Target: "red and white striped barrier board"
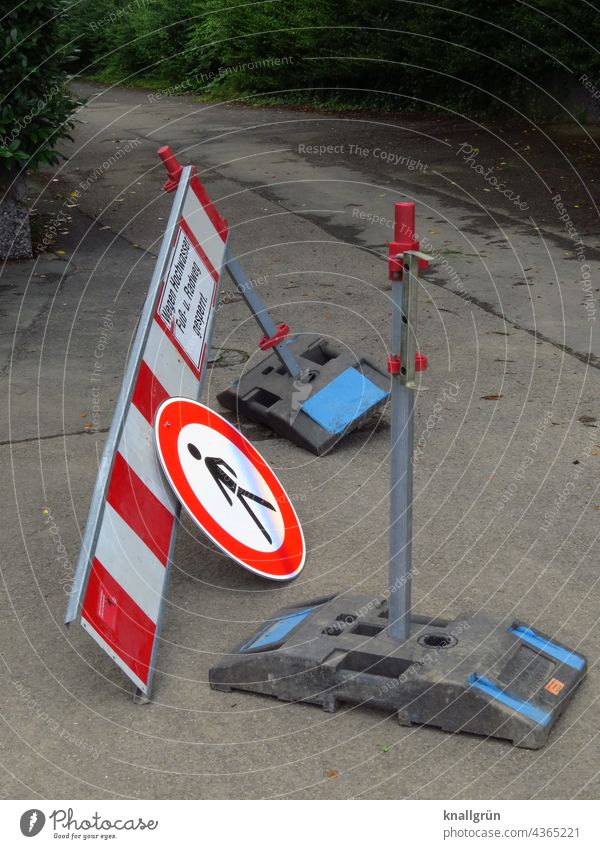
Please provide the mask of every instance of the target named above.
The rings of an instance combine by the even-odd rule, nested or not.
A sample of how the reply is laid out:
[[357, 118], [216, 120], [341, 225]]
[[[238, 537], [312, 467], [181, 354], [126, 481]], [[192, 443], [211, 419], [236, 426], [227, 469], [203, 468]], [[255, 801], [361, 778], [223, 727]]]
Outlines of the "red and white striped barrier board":
[[[216, 210], [191, 167], [181, 169], [173, 158], [166, 164], [172, 178], [165, 188], [178, 188], [136, 337], [99, 470], [66, 618], [67, 623], [80, 616], [82, 626], [146, 696], [150, 691], [169, 568], [179, 516], [179, 503], [166, 482], [156, 457], [153, 424], [157, 409], [168, 397], [183, 396], [196, 400], [200, 394], [226, 247], [227, 225]], [[163, 160], [171, 156], [162, 151]]]
[[305, 561], [305, 541], [297, 514], [282, 485], [266, 461], [243, 434], [221, 416], [199, 402], [173, 397], [164, 402], [158, 410], [155, 419], [156, 444], [160, 463], [171, 486], [195, 523], [228, 556], [253, 573], [274, 581], [289, 581], [300, 573]]

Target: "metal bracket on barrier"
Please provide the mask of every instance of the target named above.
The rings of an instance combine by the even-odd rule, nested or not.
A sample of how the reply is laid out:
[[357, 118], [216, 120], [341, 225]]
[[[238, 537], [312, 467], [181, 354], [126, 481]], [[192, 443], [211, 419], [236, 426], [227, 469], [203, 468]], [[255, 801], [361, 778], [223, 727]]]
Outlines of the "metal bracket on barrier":
[[415, 349], [416, 341], [415, 337], [417, 317], [417, 298], [418, 274], [423, 262], [427, 263], [434, 258], [420, 251], [411, 250], [397, 255], [396, 260], [404, 273], [393, 278], [392, 287], [393, 312], [392, 333], [392, 352], [388, 358], [388, 371], [393, 375], [398, 375], [401, 382], [407, 386], [414, 386], [415, 372], [425, 371], [427, 365], [427, 358]]
[[[394, 240], [389, 243], [388, 262], [389, 280], [401, 280], [403, 268], [402, 257], [406, 252], [420, 252], [420, 243], [415, 236], [415, 204], [411, 202], [399, 202], [395, 204], [394, 235]], [[423, 270], [427, 268], [431, 258], [423, 254], [419, 260], [419, 269]]]
[[171, 193], [178, 187], [179, 181], [183, 172], [183, 166], [178, 162], [169, 145], [159, 148], [157, 152], [167, 170], [168, 178], [164, 185], [164, 189], [167, 193]]
[[[483, 614], [465, 614], [452, 620], [416, 615], [411, 611], [413, 472], [412, 468], [415, 386], [415, 373], [426, 367], [426, 358], [416, 351], [417, 270], [431, 258], [415, 249], [390, 247], [393, 274], [392, 352], [389, 356], [392, 391], [388, 600], [344, 593], [322, 602], [306, 602], [278, 612], [250, 637], [210, 669], [209, 678], [214, 689], [228, 692], [233, 689], [267, 694], [285, 701], [314, 703], [333, 713], [344, 702], [395, 711], [402, 725], [429, 724], [450, 732], [463, 731], [511, 740], [516, 745], [536, 750], [545, 744], [552, 727], [587, 671], [586, 658], [551, 638], [508, 617], [498, 620]], [[402, 223], [402, 217], [414, 220], [414, 210], [404, 208], [395, 223]]]

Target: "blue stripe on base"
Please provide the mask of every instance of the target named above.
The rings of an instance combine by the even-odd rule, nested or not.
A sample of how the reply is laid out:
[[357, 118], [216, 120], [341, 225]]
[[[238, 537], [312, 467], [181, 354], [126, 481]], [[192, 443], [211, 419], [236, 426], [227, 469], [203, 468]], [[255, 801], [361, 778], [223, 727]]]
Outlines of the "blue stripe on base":
[[315, 608], [309, 607], [289, 614], [274, 620], [264, 627], [240, 648], [240, 654], [253, 650], [265, 648], [270, 645], [274, 645], [282, 642], [286, 636], [312, 612]]
[[531, 629], [524, 626], [518, 626], [509, 628], [510, 632], [523, 641], [543, 652], [558, 661], [566, 664], [577, 670], [582, 670], [585, 666], [585, 659], [581, 656], [567, 649], [557, 645], [551, 642]]
[[536, 706], [511, 695], [481, 675], [473, 674], [468, 677], [467, 682], [473, 687], [480, 690], [490, 696], [497, 701], [518, 712], [540, 725], [547, 725], [551, 719], [551, 714]]
[[354, 368], [350, 367], [343, 372], [304, 403], [302, 410], [318, 424], [331, 434], [340, 434], [352, 423], [388, 397], [389, 393], [379, 387]]

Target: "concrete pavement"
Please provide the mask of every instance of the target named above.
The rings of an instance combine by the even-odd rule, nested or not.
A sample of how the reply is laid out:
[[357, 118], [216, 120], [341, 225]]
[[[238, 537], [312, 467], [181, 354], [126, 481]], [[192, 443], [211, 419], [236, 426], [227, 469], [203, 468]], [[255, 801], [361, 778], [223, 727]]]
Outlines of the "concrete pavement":
[[[4, 788], [6, 797], [329, 798], [594, 798], [598, 792], [598, 592], [597, 543], [600, 526], [600, 392], [597, 318], [599, 250], [591, 242], [593, 201], [571, 176], [566, 189], [556, 183], [561, 169], [545, 155], [524, 164], [511, 140], [502, 155], [493, 131], [435, 120], [365, 119], [210, 104], [79, 84], [90, 100], [58, 174], [34, 180], [34, 200], [49, 220], [60, 223], [49, 256], [35, 264], [5, 266], [2, 275], [2, 451], [5, 481], [2, 614], [0, 618]], [[303, 575], [289, 587], [271, 587], [247, 574], [206, 545], [185, 518], [179, 536], [152, 705], [135, 707], [127, 681], [77, 626], [62, 626], [68, 582], [78, 553], [96, 467], [169, 208], [155, 149], [165, 142], [194, 164], [230, 225], [233, 245], [276, 317], [296, 330], [330, 334], [385, 361], [390, 311], [385, 255], [395, 200], [416, 200], [419, 235], [437, 261], [422, 280], [418, 345], [431, 358], [417, 402], [418, 461], [415, 468], [415, 607], [445, 617], [470, 609], [510, 613], [586, 653], [592, 671], [544, 750], [532, 753], [503, 743], [398, 726], [392, 717], [359, 706], [328, 715], [311, 706], [284, 704], [249, 695], [213, 693], [206, 684], [209, 665], [282, 604], [345, 590], [380, 594], [386, 586], [388, 414], [372, 428], [351, 436], [337, 452], [318, 460], [255, 425], [242, 426], [279, 473], [304, 524], [310, 554]], [[207, 380], [208, 400], [257, 358], [257, 328], [227, 281], [217, 319], [215, 343], [222, 355]], [[104, 339], [100, 410], [93, 411], [90, 376], [98, 341]], [[465, 144], [478, 149], [475, 162], [499, 165], [508, 197], [474, 168]], [[454, 401], [443, 392], [448, 380], [459, 387]]]

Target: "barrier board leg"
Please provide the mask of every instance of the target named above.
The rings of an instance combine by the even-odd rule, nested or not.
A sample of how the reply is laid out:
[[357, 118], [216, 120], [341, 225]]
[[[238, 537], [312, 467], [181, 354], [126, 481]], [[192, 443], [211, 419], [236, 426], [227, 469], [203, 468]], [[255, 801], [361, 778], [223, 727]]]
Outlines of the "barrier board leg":
[[151, 691], [145, 692], [139, 688], [135, 687], [133, 700], [136, 705], [143, 705], [151, 703]]

